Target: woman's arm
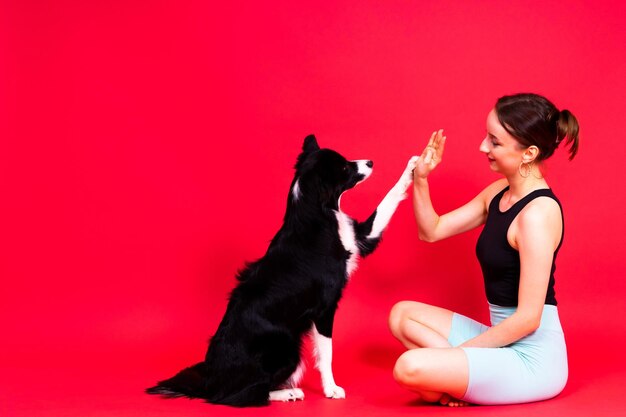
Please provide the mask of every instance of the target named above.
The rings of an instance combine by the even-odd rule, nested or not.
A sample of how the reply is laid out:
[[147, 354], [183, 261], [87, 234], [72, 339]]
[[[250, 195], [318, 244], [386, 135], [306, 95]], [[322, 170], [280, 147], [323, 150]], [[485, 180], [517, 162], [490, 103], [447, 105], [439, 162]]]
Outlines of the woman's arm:
[[427, 178], [430, 173], [441, 162], [446, 139], [441, 129], [437, 132], [433, 132], [428, 144], [416, 162], [416, 167], [413, 174], [413, 209], [418, 228], [419, 238], [424, 241], [433, 242], [470, 230], [484, 223], [487, 215], [488, 205], [492, 198], [507, 185], [506, 179], [499, 180], [490, 185], [469, 202], [463, 206], [446, 214], [439, 216], [432, 206]]
[[491, 184], [483, 190], [469, 202], [458, 208], [441, 216], [436, 213], [431, 202], [428, 183], [426, 178], [414, 178], [413, 197], [414, 214], [418, 227], [419, 239], [429, 242], [433, 242], [444, 239], [469, 230], [484, 224], [487, 216], [489, 203], [497, 193], [506, 187], [507, 183], [506, 179], [501, 179]]
[[548, 286], [554, 253], [559, 243], [562, 231], [562, 226], [560, 209], [555, 201], [549, 198], [538, 198], [530, 203], [518, 216], [511, 226], [509, 233], [514, 247], [519, 251], [521, 268], [517, 311], [509, 317], [480, 335], [462, 344], [461, 347], [503, 347], [515, 342], [533, 332], [539, 327]]

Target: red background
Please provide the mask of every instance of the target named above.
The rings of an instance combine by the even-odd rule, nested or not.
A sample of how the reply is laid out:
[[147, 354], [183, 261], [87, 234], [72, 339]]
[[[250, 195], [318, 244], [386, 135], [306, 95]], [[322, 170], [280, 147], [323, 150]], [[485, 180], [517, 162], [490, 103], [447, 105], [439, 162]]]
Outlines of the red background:
[[145, 387], [202, 358], [207, 341], [221, 318], [238, 267], [261, 256], [281, 222], [296, 155], [306, 134], [315, 133], [321, 145], [335, 149], [352, 159], [374, 159], [374, 175], [342, 199], [345, 212], [364, 220], [396, 180], [410, 155], [420, 152], [433, 129], [444, 128], [449, 139], [444, 162], [431, 177], [434, 205], [442, 213], [461, 205], [496, 178], [478, 150], [488, 112], [500, 95], [526, 91], [543, 94], [578, 117], [581, 127], [581, 151], [571, 164], [562, 149], [549, 161], [546, 177], [565, 207], [566, 235], [557, 266], [557, 298], [570, 352], [570, 382], [562, 395], [551, 402], [509, 407], [475, 407], [464, 412], [516, 415], [539, 414], [622, 415], [626, 365], [623, 359], [625, 297], [622, 212], [625, 145], [625, 7], [623, 2], [434, 1], [412, 2], [244, 2], [215, 4], [203, 1], [2, 1], [0, 12], [0, 97], [1, 293], [0, 414], [5, 416], [112, 415], [396, 415], [443, 412], [441, 408], [424, 406], [394, 384], [390, 371], [401, 349], [385, 327], [390, 306], [402, 299], [422, 300], [486, 320], [486, 302], [474, 249], [478, 230], [431, 245], [418, 240], [409, 200], [399, 208], [378, 251], [360, 264], [342, 300], [335, 326], [335, 377], [348, 393], [345, 401], [323, 400], [317, 372], [311, 370], [303, 381], [307, 399], [299, 404], [278, 404], [263, 410], [234, 410], [193, 401], [165, 401], [142, 394]]

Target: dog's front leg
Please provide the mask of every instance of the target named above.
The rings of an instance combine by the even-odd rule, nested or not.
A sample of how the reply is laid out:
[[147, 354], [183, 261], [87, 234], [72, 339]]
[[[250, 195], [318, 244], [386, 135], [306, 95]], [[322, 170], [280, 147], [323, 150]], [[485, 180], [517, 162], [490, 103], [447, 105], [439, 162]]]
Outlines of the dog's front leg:
[[356, 226], [357, 240], [361, 256], [367, 256], [375, 249], [380, 241], [383, 232], [389, 223], [399, 204], [402, 201], [407, 198], [407, 190], [413, 181], [413, 177], [412, 172], [415, 168], [418, 157], [414, 156], [409, 161], [400, 178], [383, 199], [373, 214], [364, 222], [360, 223]]
[[[341, 399], [345, 398], [345, 393], [344, 389], [336, 385], [332, 370], [332, 322], [333, 318], [331, 317], [330, 328], [327, 323], [319, 322], [313, 325], [312, 332], [316, 358], [316, 365], [320, 372], [324, 394], [328, 398]], [[320, 330], [317, 329], [319, 325]]]
[[413, 182], [413, 171], [416, 165], [418, 157], [414, 156], [408, 162], [401, 176], [397, 182], [386, 195], [378, 206], [375, 213], [370, 232], [366, 237], [368, 239], [374, 239], [379, 238], [391, 219], [400, 202], [407, 198], [407, 190]]

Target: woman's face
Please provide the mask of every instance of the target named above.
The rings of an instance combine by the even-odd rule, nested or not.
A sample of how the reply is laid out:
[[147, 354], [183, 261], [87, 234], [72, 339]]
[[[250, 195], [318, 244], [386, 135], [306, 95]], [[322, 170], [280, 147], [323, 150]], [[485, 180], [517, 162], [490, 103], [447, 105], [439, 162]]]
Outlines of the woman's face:
[[486, 126], [487, 135], [483, 140], [479, 148], [481, 152], [485, 153], [489, 161], [490, 167], [493, 171], [499, 172], [506, 176], [508, 176], [516, 173], [522, 160], [522, 155], [524, 150], [516, 139], [509, 134], [499, 122], [495, 109], [492, 109], [487, 117]]

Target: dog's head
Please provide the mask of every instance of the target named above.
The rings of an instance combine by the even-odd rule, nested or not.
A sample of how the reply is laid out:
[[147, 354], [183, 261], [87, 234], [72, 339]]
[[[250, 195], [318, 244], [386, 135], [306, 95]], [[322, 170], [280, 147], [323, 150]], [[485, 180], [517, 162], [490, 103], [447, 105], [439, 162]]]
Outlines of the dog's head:
[[342, 193], [368, 178], [372, 172], [373, 162], [369, 160], [358, 160], [350, 161], [331, 149], [320, 149], [315, 136], [309, 135], [304, 140], [302, 152], [299, 156], [295, 167], [296, 173], [291, 189], [290, 199], [295, 202], [304, 199], [313, 199], [321, 203], [325, 206], [331, 206], [337, 208], [339, 198]]

